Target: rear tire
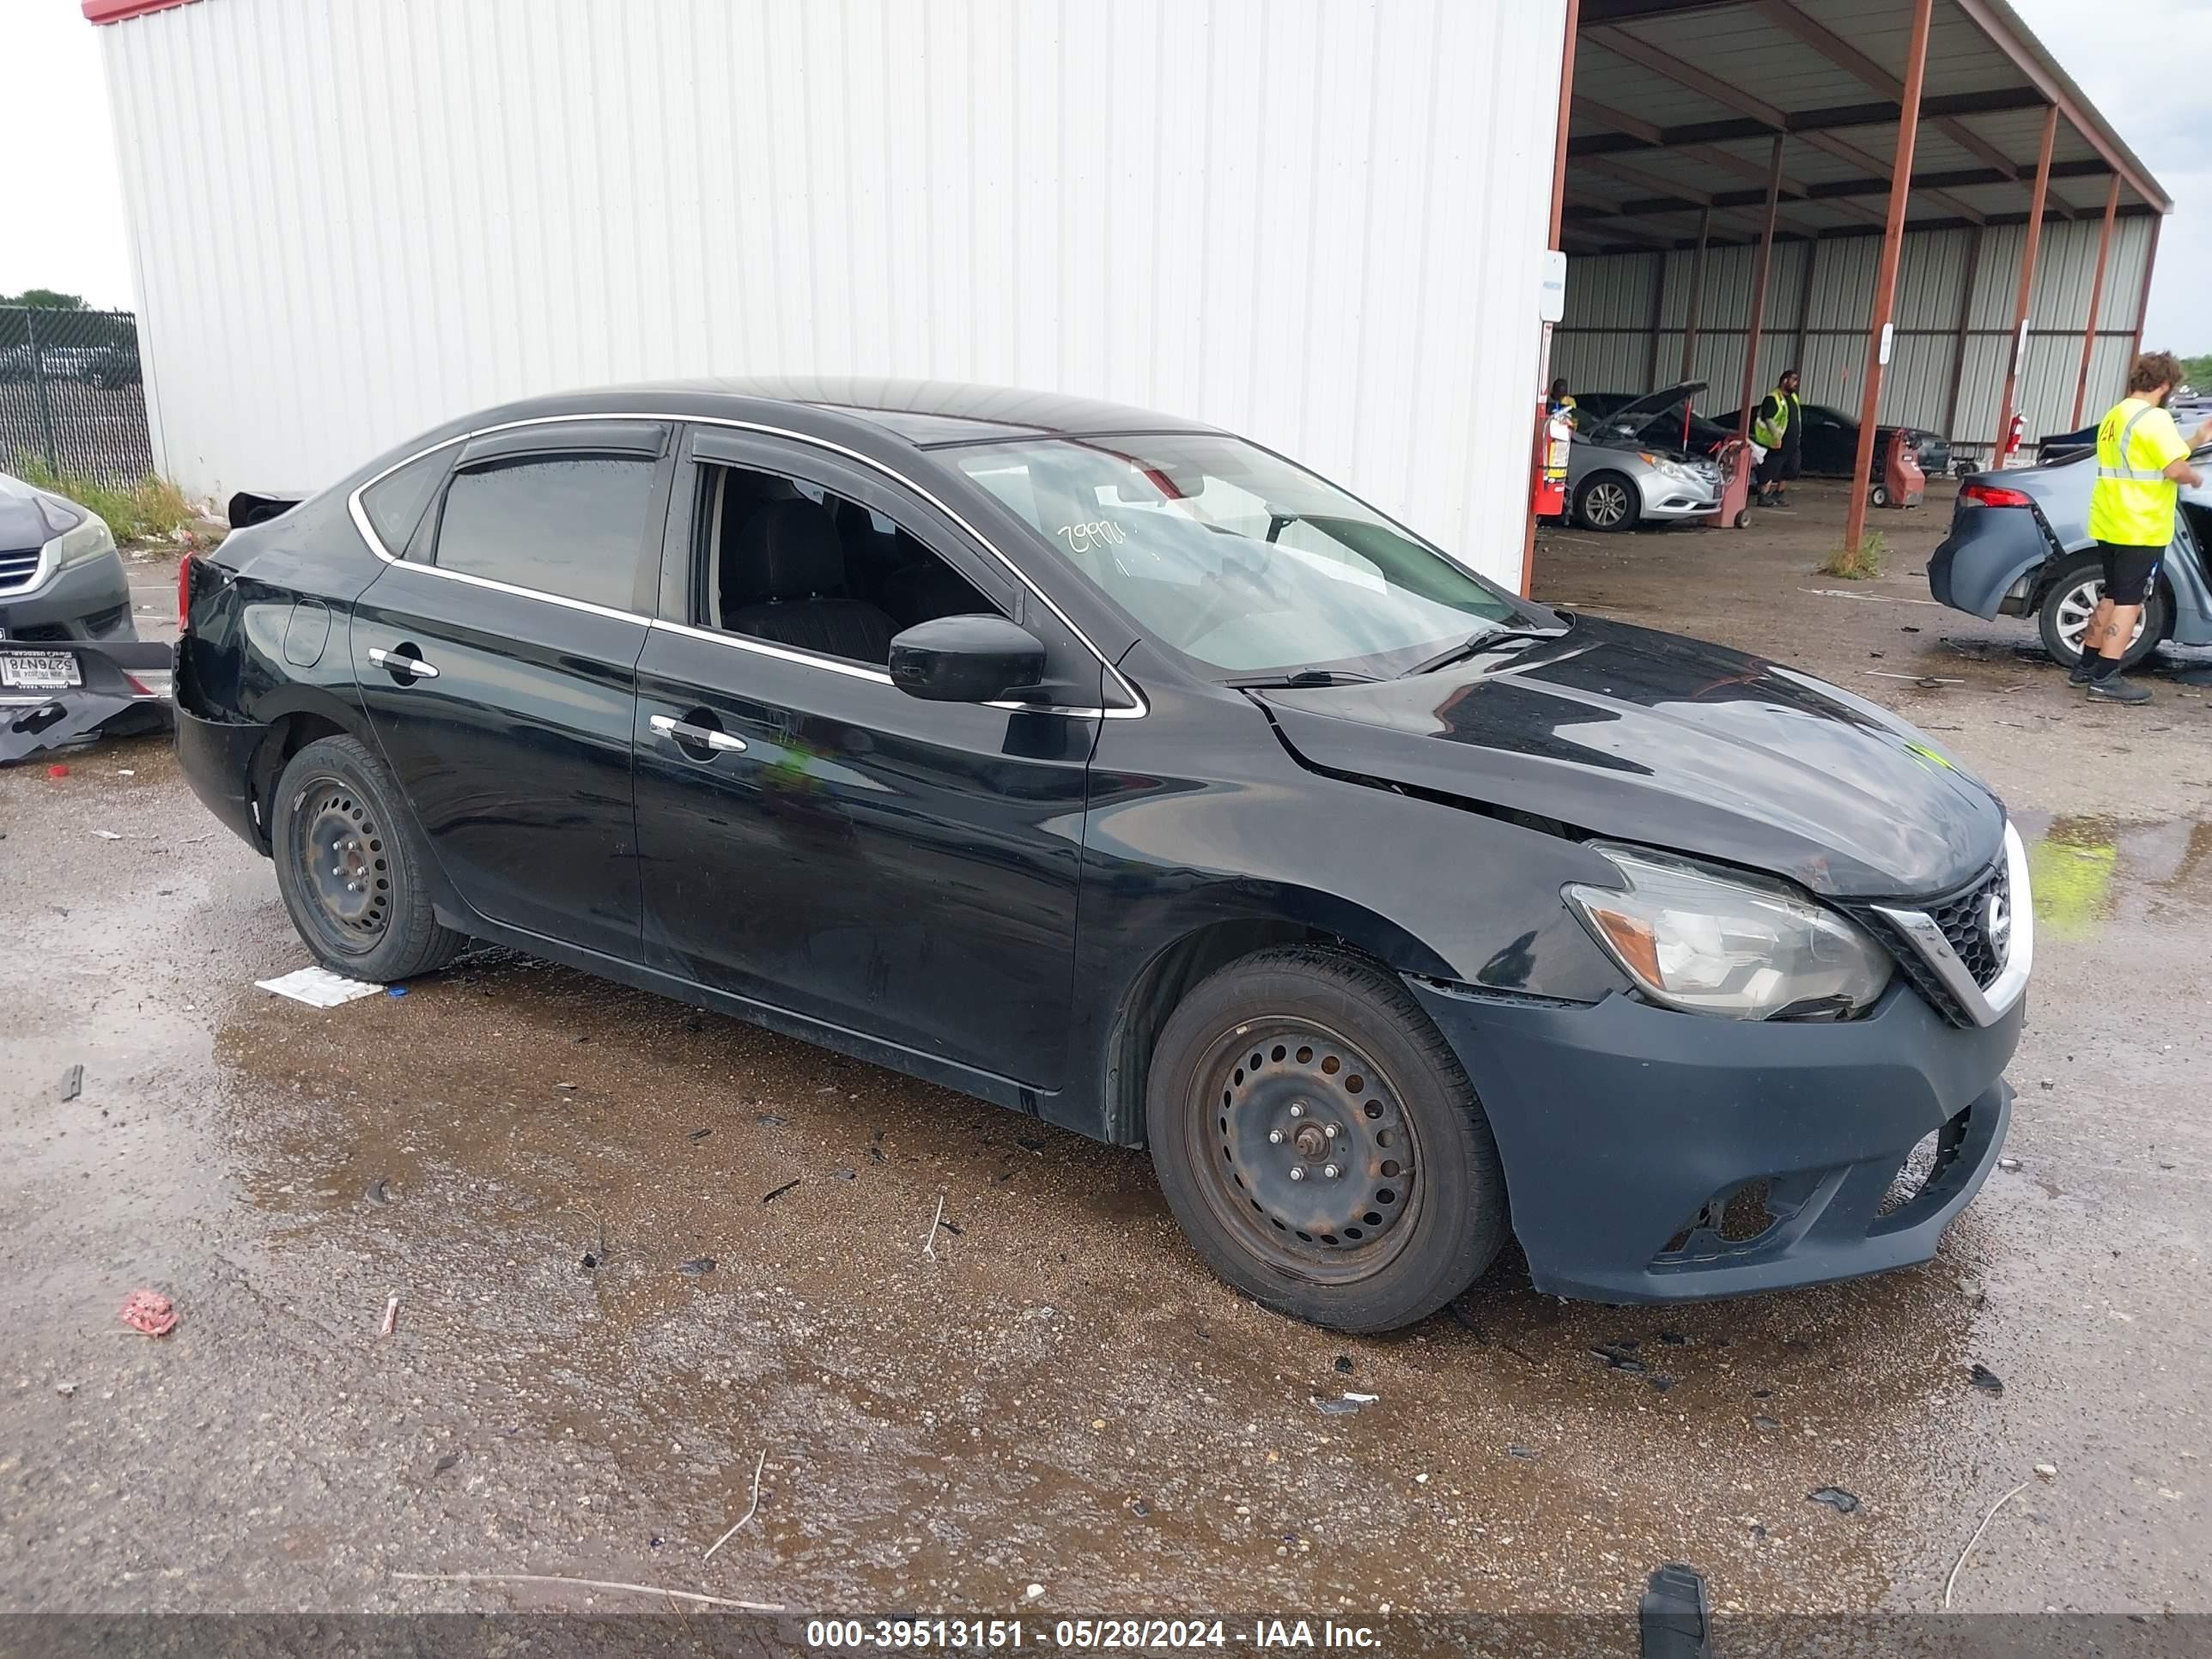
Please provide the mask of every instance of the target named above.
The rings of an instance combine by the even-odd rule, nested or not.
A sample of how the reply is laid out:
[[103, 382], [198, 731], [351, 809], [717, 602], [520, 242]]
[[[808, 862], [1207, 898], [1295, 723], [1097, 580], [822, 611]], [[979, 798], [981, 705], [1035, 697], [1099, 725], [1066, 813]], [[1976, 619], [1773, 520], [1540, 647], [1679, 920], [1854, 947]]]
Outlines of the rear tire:
[[1347, 1333], [1389, 1331], [1422, 1320], [1462, 1294], [1489, 1266], [1505, 1240], [1509, 1221], [1503, 1170], [1490, 1127], [1465, 1073], [1441, 1035], [1397, 980], [1355, 957], [1306, 945], [1267, 951], [1221, 969], [1188, 994], [1164, 1027], [1148, 1074], [1147, 1118], [1151, 1151], [1164, 1195], [1188, 1238], [1220, 1277], [1271, 1309]]
[[306, 744], [287, 763], [274, 792], [270, 843], [279, 890], [296, 931], [320, 965], [348, 977], [381, 983], [412, 978], [445, 967], [469, 941], [435, 920], [424, 874], [428, 861], [396, 785], [380, 760], [355, 737], [337, 735]]
[[[2081, 555], [2064, 563], [2045, 592], [2038, 609], [2039, 630], [2045, 647], [2057, 662], [2069, 670], [2080, 661], [2082, 634], [2103, 593], [2103, 567], [2100, 555]], [[2170, 627], [2171, 603], [2162, 582], [2154, 581], [2147, 593], [2136, 636], [2122, 659], [2122, 669], [2132, 668], [2153, 654]]]

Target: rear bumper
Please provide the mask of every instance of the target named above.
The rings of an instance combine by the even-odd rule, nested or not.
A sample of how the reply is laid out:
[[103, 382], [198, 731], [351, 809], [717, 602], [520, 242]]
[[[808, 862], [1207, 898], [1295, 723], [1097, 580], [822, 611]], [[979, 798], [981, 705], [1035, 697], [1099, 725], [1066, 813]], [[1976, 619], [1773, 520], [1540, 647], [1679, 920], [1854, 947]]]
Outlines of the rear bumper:
[[[2000, 1076], [2017, 1042], [2026, 999], [1995, 1025], [1966, 1030], [1949, 1024], [1901, 981], [1865, 1019], [1835, 1024], [1728, 1022], [1664, 1011], [1620, 995], [1590, 1006], [1548, 1006], [1412, 985], [1474, 1080], [1504, 1159], [1514, 1224], [1540, 1291], [1612, 1303], [1685, 1301], [1823, 1283], [1927, 1260], [1994, 1164], [2008, 1124], [2013, 1094]], [[1901, 1203], [1891, 1191], [1915, 1146], [1942, 1132], [1934, 1174]]]
[[175, 709], [176, 747], [179, 765], [193, 793], [225, 827], [264, 854], [269, 850], [254, 812], [250, 781], [252, 759], [269, 728], [265, 725], [211, 721], [195, 715], [180, 704]]
[[0, 632], [11, 639], [123, 641], [137, 639], [127, 574], [118, 555], [112, 553], [63, 568], [30, 593], [0, 595]]

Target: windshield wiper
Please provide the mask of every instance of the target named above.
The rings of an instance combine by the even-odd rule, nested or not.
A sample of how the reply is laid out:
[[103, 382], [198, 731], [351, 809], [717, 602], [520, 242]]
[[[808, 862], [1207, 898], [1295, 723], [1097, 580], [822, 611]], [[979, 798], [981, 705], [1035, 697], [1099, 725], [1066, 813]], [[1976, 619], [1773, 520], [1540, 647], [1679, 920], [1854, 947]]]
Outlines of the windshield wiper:
[[1340, 671], [1317, 669], [1305, 669], [1285, 674], [1234, 679], [1224, 683], [1235, 689], [1299, 689], [1376, 683], [1377, 677]]
[[1500, 629], [1474, 635], [1456, 646], [1407, 670], [1405, 678], [1438, 670], [1500, 645], [1535, 643], [1560, 638], [1567, 629]]

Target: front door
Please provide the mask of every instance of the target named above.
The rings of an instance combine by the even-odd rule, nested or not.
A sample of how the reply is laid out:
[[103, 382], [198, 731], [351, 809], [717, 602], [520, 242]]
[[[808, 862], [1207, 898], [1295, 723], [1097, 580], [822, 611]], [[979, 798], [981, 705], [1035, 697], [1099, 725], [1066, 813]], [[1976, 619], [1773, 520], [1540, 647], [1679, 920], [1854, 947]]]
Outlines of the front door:
[[350, 634], [356, 675], [372, 726], [441, 870], [465, 903], [489, 921], [628, 960], [637, 959], [641, 915], [631, 775], [635, 664], [644, 646], [667, 489], [666, 427], [640, 422], [581, 422], [515, 428], [466, 447], [410, 543], [357, 601]]
[[676, 485], [665, 568], [681, 560], [685, 579], [665, 581], [661, 613], [638, 665], [637, 800], [647, 963], [749, 1000], [1043, 1091], [1058, 1088], [1064, 1071], [1087, 763], [1097, 721], [1078, 715], [919, 701], [893, 688], [885, 669], [891, 635], [928, 617], [996, 610], [1046, 637], [1051, 666], [1087, 681], [1094, 704], [1100, 666], [992, 561], [925, 501], [865, 469], [793, 441], [757, 439], [697, 428]]

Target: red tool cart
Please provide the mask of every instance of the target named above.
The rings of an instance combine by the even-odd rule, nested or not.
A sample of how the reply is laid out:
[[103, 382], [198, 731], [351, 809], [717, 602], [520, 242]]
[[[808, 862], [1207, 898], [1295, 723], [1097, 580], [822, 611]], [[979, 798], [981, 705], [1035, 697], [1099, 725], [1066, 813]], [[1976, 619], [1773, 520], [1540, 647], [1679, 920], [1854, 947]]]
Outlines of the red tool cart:
[[1908, 428], [1899, 428], [1891, 432], [1884, 453], [1881, 475], [1871, 485], [1869, 500], [1873, 507], [1905, 508], [1921, 506], [1924, 496], [1925, 476], [1917, 456], [1917, 434]]
[[1751, 446], [1743, 439], [1731, 437], [1719, 446], [1714, 455], [1722, 472], [1721, 506], [1713, 520], [1716, 526], [1743, 529], [1750, 525], [1750, 500], [1754, 460]]

